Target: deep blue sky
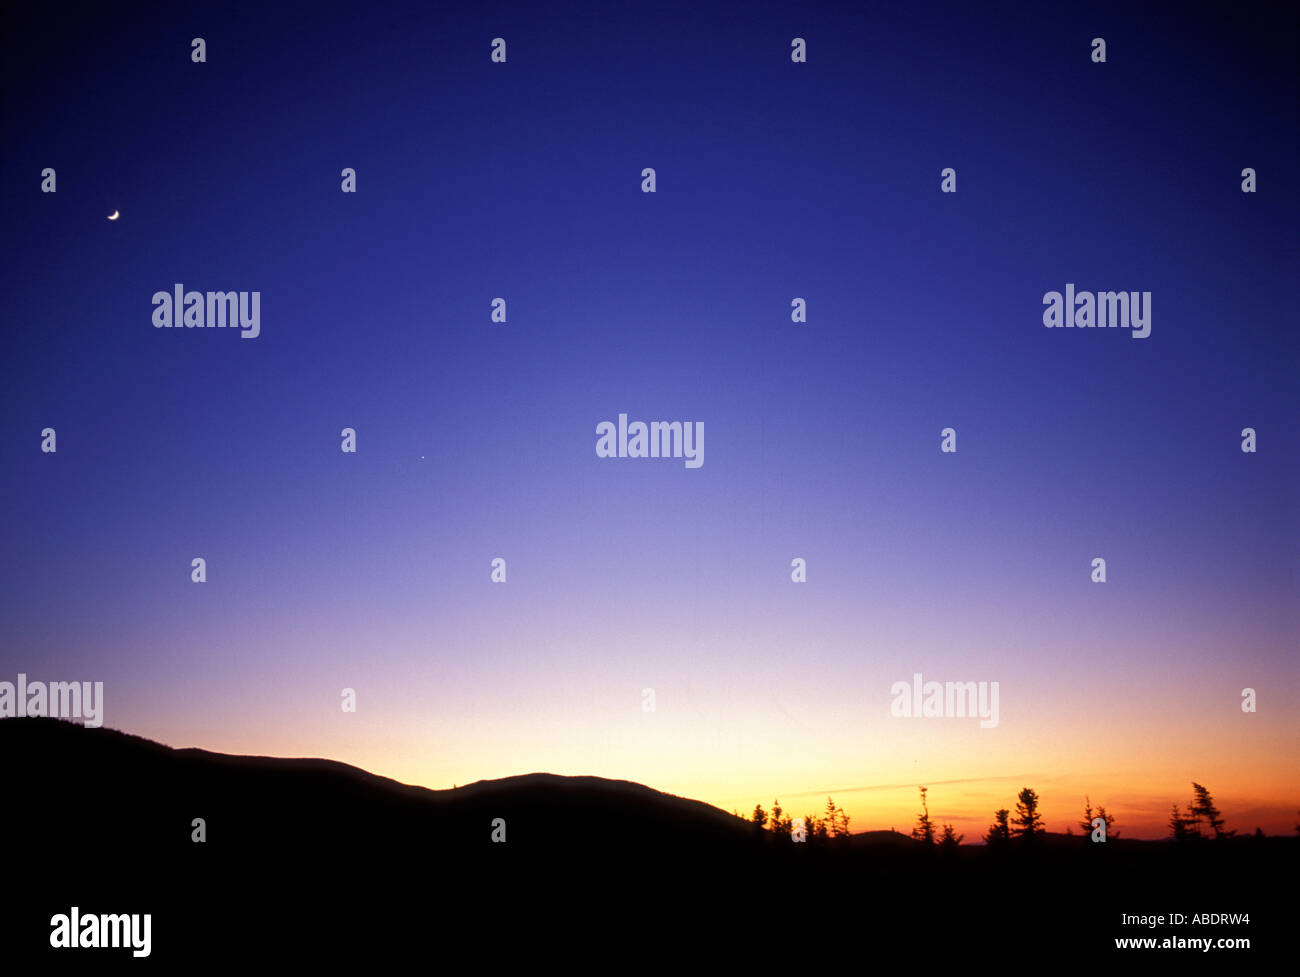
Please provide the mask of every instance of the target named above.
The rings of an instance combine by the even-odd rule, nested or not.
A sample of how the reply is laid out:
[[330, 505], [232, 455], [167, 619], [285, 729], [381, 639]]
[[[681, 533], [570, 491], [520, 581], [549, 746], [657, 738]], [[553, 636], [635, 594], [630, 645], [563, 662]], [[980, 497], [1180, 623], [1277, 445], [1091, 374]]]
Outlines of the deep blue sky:
[[[951, 12], [905, 5], [470, 5], [312, 5], [309, 12], [187, 3], [182, 9], [5, 11], [3, 78], [4, 391], [0, 396], [5, 557], [0, 575], [0, 677], [22, 670], [110, 680], [109, 723], [183, 745], [325, 753], [430, 784], [542, 768], [633, 777], [716, 800], [891, 777], [865, 759], [890, 681], [919, 672], [1004, 682], [1004, 709], [1026, 717], [1025, 742], [1041, 743], [1063, 687], [1084, 692], [1079, 723], [1116, 706], [1102, 686], [1189, 681], [1169, 709], [1194, 724], [1205, 699], [1256, 682], [1295, 707], [1299, 468], [1295, 11], [1237, 4], [1217, 9], [1031, 4]], [[618, 415], [706, 423], [705, 466], [596, 459], [594, 426]], [[260, 290], [262, 336], [152, 328], [150, 296], [179, 282], [198, 290]], [[1152, 291], [1152, 336], [1042, 328], [1042, 295], [1069, 282], [1081, 289]], [[784, 715], [777, 738], [822, 735], [863, 760], [739, 762], [712, 749], [721, 739], [741, 753]], [[640, 728], [620, 741], [618, 722], [639, 723], [643, 685], [679, 708], [671, 745]], [[366, 689], [365, 735], [332, 731], [342, 686]], [[890, 749], [940, 774], [941, 746], [901, 738]], [[487, 583], [493, 556], [508, 558], [509, 584]], [[806, 588], [789, 583], [791, 557], [810, 561]], [[1105, 589], [1087, 581], [1095, 555], [1110, 562]], [[359, 454], [338, 452], [342, 427], [359, 430]], [[57, 456], [38, 452], [42, 427], [58, 429]], [[937, 450], [944, 426], [959, 430], [956, 457]], [[210, 563], [205, 587], [188, 582], [194, 555]], [[509, 323], [489, 323], [489, 302], [506, 297]], [[940, 169], [957, 168], [958, 193], [940, 194]], [[809, 323], [790, 323], [792, 297], [808, 299]], [[342, 167], [356, 168], [359, 193], [339, 193]], [[1237, 448], [1246, 425], [1259, 431], [1258, 455]], [[789, 61], [793, 36], [808, 39], [808, 64]], [[1107, 38], [1107, 64], [1089, 61], [1092, 37]], [[1244, 166], [1258, 170], [1259, 193], [1240, 193]], [[207, 64], [190, 63], [193, 36], [207, 39]], [[639, 192], [644, 166], [657, 169], [658, 193]], [[58, 193], [39, 192], [45, 166], [57, 168]], [[507, 39], [508, 63], [489, 62], [495, 36]]]

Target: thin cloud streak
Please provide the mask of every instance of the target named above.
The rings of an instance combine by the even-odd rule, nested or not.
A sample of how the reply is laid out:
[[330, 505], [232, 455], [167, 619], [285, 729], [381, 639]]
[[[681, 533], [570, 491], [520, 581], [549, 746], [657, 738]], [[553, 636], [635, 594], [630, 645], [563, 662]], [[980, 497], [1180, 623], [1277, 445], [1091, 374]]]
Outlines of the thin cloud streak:
[[[778, 795], [791, 798], [843, 794], [859, 792], [905, 789], [914, 789], [923, 785], [912, 783], [874, 785], [828, 790], [819, 790], [793, 793], [783, 792]], [[1016, 781], [1045, 780], [1040, 774], [1023, 774], [992, 777], [971, 778], [937, 781], [929, 781], [923, 786], [987, 783], [1006, 781]]]

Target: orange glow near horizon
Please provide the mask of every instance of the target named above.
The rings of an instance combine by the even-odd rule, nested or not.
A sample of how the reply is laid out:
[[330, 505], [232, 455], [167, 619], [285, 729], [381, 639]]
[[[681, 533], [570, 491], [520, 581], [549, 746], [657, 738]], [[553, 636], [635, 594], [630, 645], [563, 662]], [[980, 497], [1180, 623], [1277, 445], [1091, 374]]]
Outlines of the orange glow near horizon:
[[1165, 838], [1171, 804], [1186, 808], [1194, 781], [1208, 786], [1229, 827], [1240, 833], [1292, 834], [1300, 806], [1296, 730], [1279, 717], [1222, 710], [1216, 719], [1183, 718], [1167, 710], [1150, 710], [1142, 720], [1120, 721], [1130, 704], [1119, 702], [1105, 720], [1053, 706], [1049, 715], [1005, 713], [997, 729], [980, 730], [964, 720], [898, 720], [880, 711], [868, 720], [826, 709], [816, 720], [792, 689], [778, 707], [755, 720], [736, 711], [662, 708], [655, 713], [593, 708], [579, 721], [572, 699], [535, 700], [532, 714], [497, 712], [488, 720], [482, 703], [460, 703], [437, 724], [393, 700], [378, 708], [372, 693], [352, 716], [281, 712], [275, 725], [241, 721], [209, 727], [179, 713], [120, 727], [174, 746], [196, 746], [225, 753], [332, 758], [399, 781], [437, 789], [532, 772], [597, 776], [637, 782], [668, 793], [698, 799], [748, 818], [757, 803], [770, 812], [774, 798], [790, 816], [822, 815], [828, 795], [851, 816], [851, 831], [891, 829], [909, 833], [919, 810], [918, 785], [926, 785], [931, 817], [938, 827], [950, 822], [967, 843], [979, 842], [1000, 806], [1014, 813], [1018, 791], [1027, 786], [1037, 790], [1047, 831], [1079, 833], [1086, 796], [1114, 816], [1121, 838]]

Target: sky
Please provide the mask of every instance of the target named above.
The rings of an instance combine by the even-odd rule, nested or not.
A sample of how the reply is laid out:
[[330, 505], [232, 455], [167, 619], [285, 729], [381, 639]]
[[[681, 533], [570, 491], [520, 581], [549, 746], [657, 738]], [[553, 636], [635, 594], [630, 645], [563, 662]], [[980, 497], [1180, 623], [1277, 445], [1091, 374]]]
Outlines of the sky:
[[[5, 267], [0, 492], [0, 679], [104, 681], [106, 725], [170, 744], [257, 755], [324, 756], [433, 788], [535, 771], [628, 779], [746, 813], [777, 798], [794, 814], [818, 812], [832, 794], [860, 828], [910, 828], [924, 783], [933, 816], [975, 839], [1025, 785], [1039, 791], [1048, 830], [1078, 829], [1086, 794], [1131, 837], [1158, 837], [1195, 780], [1210, 787], [1231, 828], [1292, 833], [1299, 808], [1300, 341], [1296, 339], [1296, 12], [1266, 7], [1017, 6], [956, 11], [861, 5], [476, 4], [420, 9], [323, 3], [308, 18], [256, 4], [193, 4], [133, 15], [57, 7], [4, 11], [0, 200]], [[188, 289], [260, 292], [260, 332], [153, 327], [154, 293]], [[1045, 293], [1082, 290], [1151, 292], [1151, 331], [1043, 328]], [[596, 427], [628, 419], [704, 423], [705, 461], [598, 457]], [[1000, 720], [891, 716], [893, 683], [998, 681]]]

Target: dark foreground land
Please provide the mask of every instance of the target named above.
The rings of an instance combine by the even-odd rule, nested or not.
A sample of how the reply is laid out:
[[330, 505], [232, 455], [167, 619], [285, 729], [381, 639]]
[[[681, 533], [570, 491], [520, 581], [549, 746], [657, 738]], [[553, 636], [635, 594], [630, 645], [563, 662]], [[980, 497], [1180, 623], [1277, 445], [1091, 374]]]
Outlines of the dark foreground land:
[[[966, 845], [950, 857], [926, 852], [898, 834], [875, 832], [828, 844], [777, 844], [717, 808], [626, 782], [535, 774], [440, 791], [409, 787], [333, 761], [242, 757], [168, 748], [137, 737], [42, 719], [0, 720], [6, 912], [0, 919], [0, 952], [7, 963], [29, 960], [60, 972], [88, 967], [178, 973], [213, 964], [363, 965], [368, 973], [395, 965], [495, 972], [506, 965], [600, 971], [655, 970], [692, 972], [776, 959], [880, 967], [1057, 965], [1068, 960], [1142, 968], [1234, 968], [1295, 952], [1297, 840], [1244, 838], [1187, 845], [1119, 839], [1100, 846], [1056, 835], [1002, 852]], [[142, 960], [121, 949], [51, 949], [51, 918], [75, 905], [84, 913], [151, 913], [152, 953]], [[1116, 949], [1116, 937], [1249, 938], [1251, 949]], [[1186, 914], [1183, 926], [1125, 926], [1121, 915]], [[1189, 924], [1195, 913], [1249, 913], [1249, 923]], [[207, 842], [192, 842], [193, 818], [206, 820]], [[506, 821], [506, 843], [491, 841], [496, 818]]]

